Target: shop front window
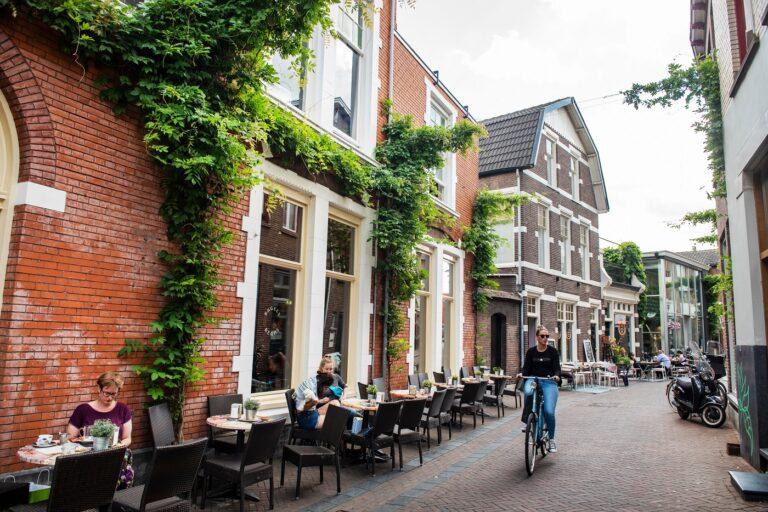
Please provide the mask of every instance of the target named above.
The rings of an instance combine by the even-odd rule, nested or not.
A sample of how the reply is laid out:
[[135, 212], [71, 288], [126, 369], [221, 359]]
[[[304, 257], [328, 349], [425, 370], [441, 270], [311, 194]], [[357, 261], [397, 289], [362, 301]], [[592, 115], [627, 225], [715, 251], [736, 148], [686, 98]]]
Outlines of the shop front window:
[[451, 327], [454, 314], [454, 289], [453, 285], [455, 262], [449, 259], [443, 259], [442, 266], [442, 289], [443, 293], [442, 304], [442, 330], [441, 342], [442, 364], [443, 368], [447, 368], [451, 366], [450, 355], [453, 334]]
[[356, 231], [355, 226], [329, 216], [327, 227], [326, 268], [324, 310], [323, 353], [339, 353], [340, 359], [339, 372], [346, 380], [347, 376], [349, 353], [351, 292], [353, 283], [355, 279], [354, 258], [355, 235]]

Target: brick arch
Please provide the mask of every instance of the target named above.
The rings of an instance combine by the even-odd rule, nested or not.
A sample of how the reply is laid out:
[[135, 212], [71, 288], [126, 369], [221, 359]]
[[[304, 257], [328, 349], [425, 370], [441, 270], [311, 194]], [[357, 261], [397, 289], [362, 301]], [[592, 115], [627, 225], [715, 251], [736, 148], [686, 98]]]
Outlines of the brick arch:
[[54, 125], [42, 91], [27, 60], [7, 33], [0, 27], [0, 90], [5, 97], [13, 115], [19, 142], [19, 182], [32, 180], [43, 185], [53, 186], [56, 173], [56, 142], [54, 134]]

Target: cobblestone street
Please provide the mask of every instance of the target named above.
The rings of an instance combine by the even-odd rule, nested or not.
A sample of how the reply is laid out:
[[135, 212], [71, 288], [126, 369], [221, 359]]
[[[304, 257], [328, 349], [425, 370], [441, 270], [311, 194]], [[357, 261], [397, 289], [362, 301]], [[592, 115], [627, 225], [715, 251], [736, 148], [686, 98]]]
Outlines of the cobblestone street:
[[[469, 421], [461, 434], [426, 453], [424, 466], [418, 467], [418, 459], [409, 461], [404, 472], [390, 472], [387, 464], [378, 464], [376, 478], [367, 477], [362, 466], [342, 469], [342, 495], [335, 496], [334, 480], [327, 471], [325, 484], [320, 484], [316, 470], [307, 470], [302, 477], [302, 498], [298, 501], [291, 500], [296, 476], [288, 471], [285, 487], [277, 489], [276, 510], [349, 511], [425, 511], [464, 510], [502, 511], [673, 510], [721, 511], [738, 510], [764, 510], [766, 505], [744, 502], [730, 486], [727, 469], [748, 469], [743, 459], [726, 455], [726, 441], [737, 437], [730, 427], [712, 431], [699, 423], [680, 420], [664, 399], [664, 383], [631, 382], [631, 386], [596, 395], [561, 391], [558, 407], [558, 453], [539, 461], [533, 478], [526, 477], [518, 410], [508, 409], [504, 419], [488, 418], [484, 426], [473, 431]], [[237, 510], [237, 506], [221, 503], [217, 510]], [[264, 510], [264, 503], [250, 504], [250, 510]], [[416, 456], [415, 450], [409, 450], [406, 458]]]

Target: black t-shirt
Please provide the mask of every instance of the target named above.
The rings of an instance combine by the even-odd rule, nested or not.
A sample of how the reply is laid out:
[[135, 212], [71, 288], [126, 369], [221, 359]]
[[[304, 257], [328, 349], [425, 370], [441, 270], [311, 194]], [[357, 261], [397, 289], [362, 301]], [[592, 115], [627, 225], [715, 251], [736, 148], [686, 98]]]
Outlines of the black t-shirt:
[[548, 346], [544, 352], [539, 352], [536, 346], [528, 349], [526, 353], [522, 372], [524, 376], [549, 377], [560, 376], [561, 372], [559, 352], [553, 346]]

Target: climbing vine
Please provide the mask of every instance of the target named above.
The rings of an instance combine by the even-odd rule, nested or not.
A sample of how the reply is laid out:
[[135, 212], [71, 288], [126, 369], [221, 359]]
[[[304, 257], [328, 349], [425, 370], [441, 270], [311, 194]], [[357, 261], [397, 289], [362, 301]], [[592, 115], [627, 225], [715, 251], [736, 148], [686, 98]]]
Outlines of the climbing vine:
[[400, 332], [404, 323], [401, 305], [413, 297], [426, 275], [420, 266], [416, 250], [417, 245], [423, 242], [431, 225], [451, 222], [436, 205], [433, 199], [437, 191], [432, 169], [440, 168], [444, 164], [442, 153], [455, 152], [463, 153], [475, 147], [477, 138], [485, 133], [482, 127], [466, 120], [458, 121], [453, 127], [427, 126], [414, 127], [412, 116], [405, 116], [391, 111], [391, 105], [385, 103], [384, 107], [392, 120], [382, 129], [386, 139], [376, 149], [376, 157], [381, 166], [374, 169], [374, 191], [378, 201], [378, 214], [373, 231], [373, 237], [380, 251], [378, 269], [385, 278], [385, 290], [384, 319], [388, 344]]
[[[148, 0], [133, 8], [114, 0], [17, 0], [11, 5], [13, 15], [26, 8], [62, 36], [63, 43], [82, 67], [94, 60], [112, 72], [103, 82], [102, 96], [113, 102], [116, 113], [137, 107], [144, 124], [147, 151], [161, 169], [165, 197], [160, 211], [166, 223], [170, 248], [158, 254], [168, 269], [159, 283], [166, 302], [151, 328], [155, 335], [148, 340], [129, 340], [120, 354], [144, 356], [135, 368], [152, 400], [168, 400], [179, 432], [186, 387], [203, 377], [201, 347], [204, 341], [197, 331], [215, 320], [212, 315], [217, 305], [218, 265], [222, 248], [233, 239], [221, 219], [261, 177], [256, 170], [265, 142], [281, 157], [300, 160], [311, 173], [333, 171], [346, 192], [367, 201], [372, 171], [351, 152], [342, 149], [275, 106], [265, 97], [264, 86], [278, 78], [268, 59], [277, 54], [306, 62], [312, 58], [306, 43], [315, 27], [331, 31], [330, 7], [341, 0], [273, 0], [267, 3], [253, 0]], [[0, 8], [9, 1], [0, 0]]]
[[487, 292], [491, 290], [498, 289], [499, 285], [491, 276], [498, 271], [494, 263], [499, 247], [508, 242], [496, 232], [495, 225], [502, 223], [511, 222], [515, 215], [517, 209], [526, 199], [526, 195], [516, 194], [506, 194], [496, 191], [490, 191], [484, 188], [479, 191], [474, 202], [472, 224], [465, 232], [463, 237], [464, 247], [469, 253], [473, 254], [473, 263], [471, 271], [471, 275], [476, 285], [473, 300], [476, 311], [484, 311], [487, 307], [489, 300]]
[[[642, 284], [647, 286], [647, 278], [644, 265], [642, 259], [642, 252], [637, 244], [633, 242], [624, 242], [615, 247], [607, 247], [603, 252], [603, 259], [606, 269], [610, 274], [616, 272], [623, 281], [627, 283], [631, 283], [632, 275], [635, 275]], [[647, 303], [646, 292], [644, 291], [639, 295], [638, 310], [638, 314], [641, 325], [646, 323], [647, 317]]]

